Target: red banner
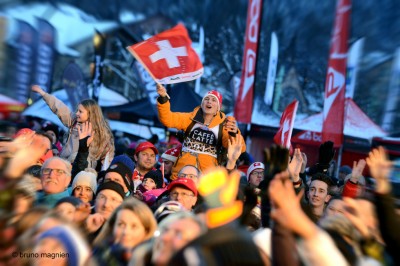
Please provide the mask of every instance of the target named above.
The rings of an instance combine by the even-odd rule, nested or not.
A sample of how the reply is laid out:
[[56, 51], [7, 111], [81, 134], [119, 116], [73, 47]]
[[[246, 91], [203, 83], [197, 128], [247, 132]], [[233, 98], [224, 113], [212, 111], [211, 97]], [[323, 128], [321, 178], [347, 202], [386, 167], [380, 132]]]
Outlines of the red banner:
[[260, 28], [260, 24], [262, 5], [262, 0], [249, 0], [245, 38], [245, 45], [243, 57], [242, 70], [239, 91], [236, 100], [234, 115], [237, 121], [248, 124], [251, 123], [251, 118], [253, 106], [253, 92], [256, 69], [257, 50]]
[[280, 122], [280, 127], [278, 131], [274, 137], [274, 142], [279, 145], [280, 145], [289, 149], [291, 145], [291, 139], [294, 123], [295, 118], [298, 106], [298, 102], [299, 101], [295, 100], [287, 106], [285, 110], [282, 114]]
[[186, 29], [183, 24], [178, 24], [178, 25], [168, 30], [158, 34], [144, 41], [128, 47], [127, 48], [132, 54], [146, 69], [156, 82], [164, 84], [170, 84], [189, 81], [199, 78], [203, 73], [203, 66], [196, 52], [191, 46], [192, 41], [191, 40]]
[[335, 22], [331, 42], [330, 52], [325, 87], [325, 95], [323, 115], [322, 142], [333, 141], [335, 147], [340, 147], [343, 142], [344, 119], [345, 103], [346, 71], [346, 67], [348, 44], [348, 34], [350, 18], [351, 2], [350, 0], [338, 0], [336, 10]]

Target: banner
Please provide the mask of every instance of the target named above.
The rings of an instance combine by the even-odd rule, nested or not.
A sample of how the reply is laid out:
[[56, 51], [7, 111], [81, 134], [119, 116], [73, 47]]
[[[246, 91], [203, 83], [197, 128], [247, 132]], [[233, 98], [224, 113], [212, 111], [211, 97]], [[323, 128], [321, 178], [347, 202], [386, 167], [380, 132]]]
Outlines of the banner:
[[33, 69], [34, 67], [34, 60], [36, 51], [36, 47], [37, 41], [36, 42], [37, 35], [36, 31], [31, 25], [24, 21], [16, 20], [17, 33], [15, 43], [12, 45], [14, 49], [14, 60], [12, 60], [14, 67], [11, 67], [12, 71], [10, 74], [13, 78], [10, 79], [12, 83], [8, 86], [15, 92], [16, 100], [22, 103], [27, 103], [31, 90]]
[[105, 36], [104, 36], [99, 32], [96, 30], [95, 34], [93, 38], [94, 52], [94, 60], [93, 64], [92, 81], [93, 90], [91, 95], [94, 100], [98, 102], [99, 98], [100, 89], [103, 81], [103, 64], [105, 56], [106, 40]]
[[347, 62], [346, 89], [345, 98], [353, 98], [354, 96], [356, 80], [357, 80], [357, 75], [359, 67], [359, 59], [363, 49], [364, 43], [364, 38], [357, 40], [350, 48], [348, 53]]
[[76, 108], [79, 103], [83, 100], [89, 98], [87, 87], [84, 79], [84, 75], [80, 67], [75, 62], [70, 62], [65, 68], [63, 73], [62, 82], [63, 87], [66, 91], [71, 104], [72, 108]]
[[290, 148], [291, 144], [291, 138], [295, 119], [298, 106], [298, 102], [299, 101], [295, 100], [287, 106], [285, 110], [282, 114], [280, 121], [280, 127], [274, 138], [273, 137], [275, 143], [288, 149]]
[[278, 40], [276, 35], [274, 31], [271, 34], [271, 44], [269, 58], [268, 74], [267, 76], [265, 92], [264, 96], [264, 100], [265, 104], [271, 106], [273, 101], [273, 96], [277, 69], [278, 57]]
[[400, 94], [400, 46], [396, 51], [393, 60], [392, 66], [391, 75], [385, 108], [383, 115], [382, 123], [382, 127], [385, 131], [390, 132], [393, 130], [394, 124], [398, 115], [398, 109], [397, 104]]
[[[54, 27], [48, 22], [42, 19], [37, 18], [38, 32], [38, 38], [36, 58], [36, 63], [35, 70], [33, 78], [33, 84], [39, 85], [42, 89], [48, 93], [50, 93], [51, 89], [53, 73], [55, 57], [55, 45], [56, 31]], [[40, 96], [35, 93], [32, 93], [33, 100], [37, 100]]]
[[335, 22], [331, 42], [327, 73], [325, 85], [325, 96], [323, 114], [322, 142], [333, 141], [335, 147], [340, 147], [343, 142], [345, 95], [346, 79], [346, 68], [348, 33], [349, 28], [351, 4], [349, 0], [337, 0]]
[[253, 106], [253, 93], [256, 70], [257, 50], [260, 28], [260, 24], [262, 5], [262, 0], [249, 0], [245, 38], [245, 46], [243, 55], [242, 70], [242, 75], [241, 75], [239, 91], [236, 100], [234, 111], [234, 115], [237, 121], [243, 123], [250, 124]]
[[204, 71], [203, 66], [199, 57], [195, 51], [191, 46], [192, 42], [186, 29], [183, 24], [178, 24], [178, 25], [168, 30], [158, 34], [144, 41], [131, 46], [127, 47], [128, 50], [142, 65], [146, 69], [156, 82], [164, 84], [170, 84], [189, 81], [200, 78]]

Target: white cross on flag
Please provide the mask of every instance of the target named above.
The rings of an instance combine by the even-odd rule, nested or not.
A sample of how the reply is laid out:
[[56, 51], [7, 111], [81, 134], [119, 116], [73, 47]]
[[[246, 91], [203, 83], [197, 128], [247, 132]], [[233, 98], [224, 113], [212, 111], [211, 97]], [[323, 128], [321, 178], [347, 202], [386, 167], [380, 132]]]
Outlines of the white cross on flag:
[[203, 66], [196, 52], [191, 46], [191, 40], [186, 29], [183, 24], [178, 24], [177, 26], [158, 34], [144, 41], [128, 47], [127, 48], [136, 59], [142, 64], [157, 83], [165, 84], [169, 84], [190, 81], [199, 78], [203, 73]]
[[294, 123], [295, 118], [298, 106], [298, 102], [299, 101], [295, 100], [287, 106], [285, 110], [282, 114], [280, 122], [280, 127], [278, 131], [275, 135], [274, 137], [274, 141], [275, 143], [284, 147], [288, 149], [290, 149], [291, 143], [290, 141], [291, 139]]

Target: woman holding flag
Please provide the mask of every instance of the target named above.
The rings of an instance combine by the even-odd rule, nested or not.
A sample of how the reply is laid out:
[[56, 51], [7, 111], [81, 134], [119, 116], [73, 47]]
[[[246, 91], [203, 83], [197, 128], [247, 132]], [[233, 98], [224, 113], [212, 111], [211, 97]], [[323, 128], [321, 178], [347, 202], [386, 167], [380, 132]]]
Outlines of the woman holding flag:
[[[157, 93], [159, 94], [157, 106], [160, 121], [167, 127], [185, 131], [185, 135], [181, 153], [176, 162], [172, 170], [172, 179], [176, 179], [178, 171], [185, 165], [194, 165], [203, 172], [211, 167], [223, 164], [226, 159], [226, 154], [222, 151], [228, 147], [229, 141], [229, 137], [241, 134], [238, 128], [234, 117], [228, 117], [221, 111], [222, 103], [222, 95], [215, 90], [207, 92], [202, 101], [200, 106], [196, 107], [193, 111], [188, 113], [174, 112], [170, 111], [170, 104], [168, 95], [164, 86], [157, 84]], [[240, 136], [243, 144], [241, 153], [246, 150], [242, 136]]]

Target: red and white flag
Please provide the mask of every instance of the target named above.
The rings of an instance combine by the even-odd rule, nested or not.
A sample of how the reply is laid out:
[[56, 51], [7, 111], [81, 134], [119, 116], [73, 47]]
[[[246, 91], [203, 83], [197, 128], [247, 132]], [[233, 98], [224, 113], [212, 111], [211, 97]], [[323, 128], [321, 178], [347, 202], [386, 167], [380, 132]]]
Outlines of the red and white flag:
[[237, 121], [242, 123], [249, 124], [251, 123], [251, 119], [253, 108], [253, 93], [256, 71], [257, 51], [260, 29], [262, 2], [261, 0], [249, 0], [248, 3], [247, 22], [245, 36], [245, 46], [243, 56], [242, 71], [239, 88], [234, 109], [234, 115]]
[[144, 41], [131, 46], [127, 47], [128, 51], [141, 63], [157, 83], [166, 84], [170, 84], [189, 81], [199, 78], [203, 73], [203, 66], [199, 57], [195, 51], [191, 46], [192, 41], [189, 37], [187, 30], [182, 23], [177, 25], [177, 26], [158, 34]]
[[348, 35], [350, 18], [351, 0], [337, 0], [335, 21], [331, 41], [328, 67], [325, 85], [325, 96], [323, 114], [322, 142], [330, 141], [334, 142], [334, 146], [338, 147], [342, 145], [343, 141], [344, 119], [345, 101], [346, 75], [346, 66], [348, 46]]
[[278, 131], [275, 135], [274, 138], [274, 142], [279, 145], [280, 145], [289, 149], [291, 145], [291, 139], [294, 123], [297, 110], [298, 106], [298, 102], [299, 101], [295, 100], [287, 106], [285, 110], [282, 114], [280, 122], [280, 127]]

